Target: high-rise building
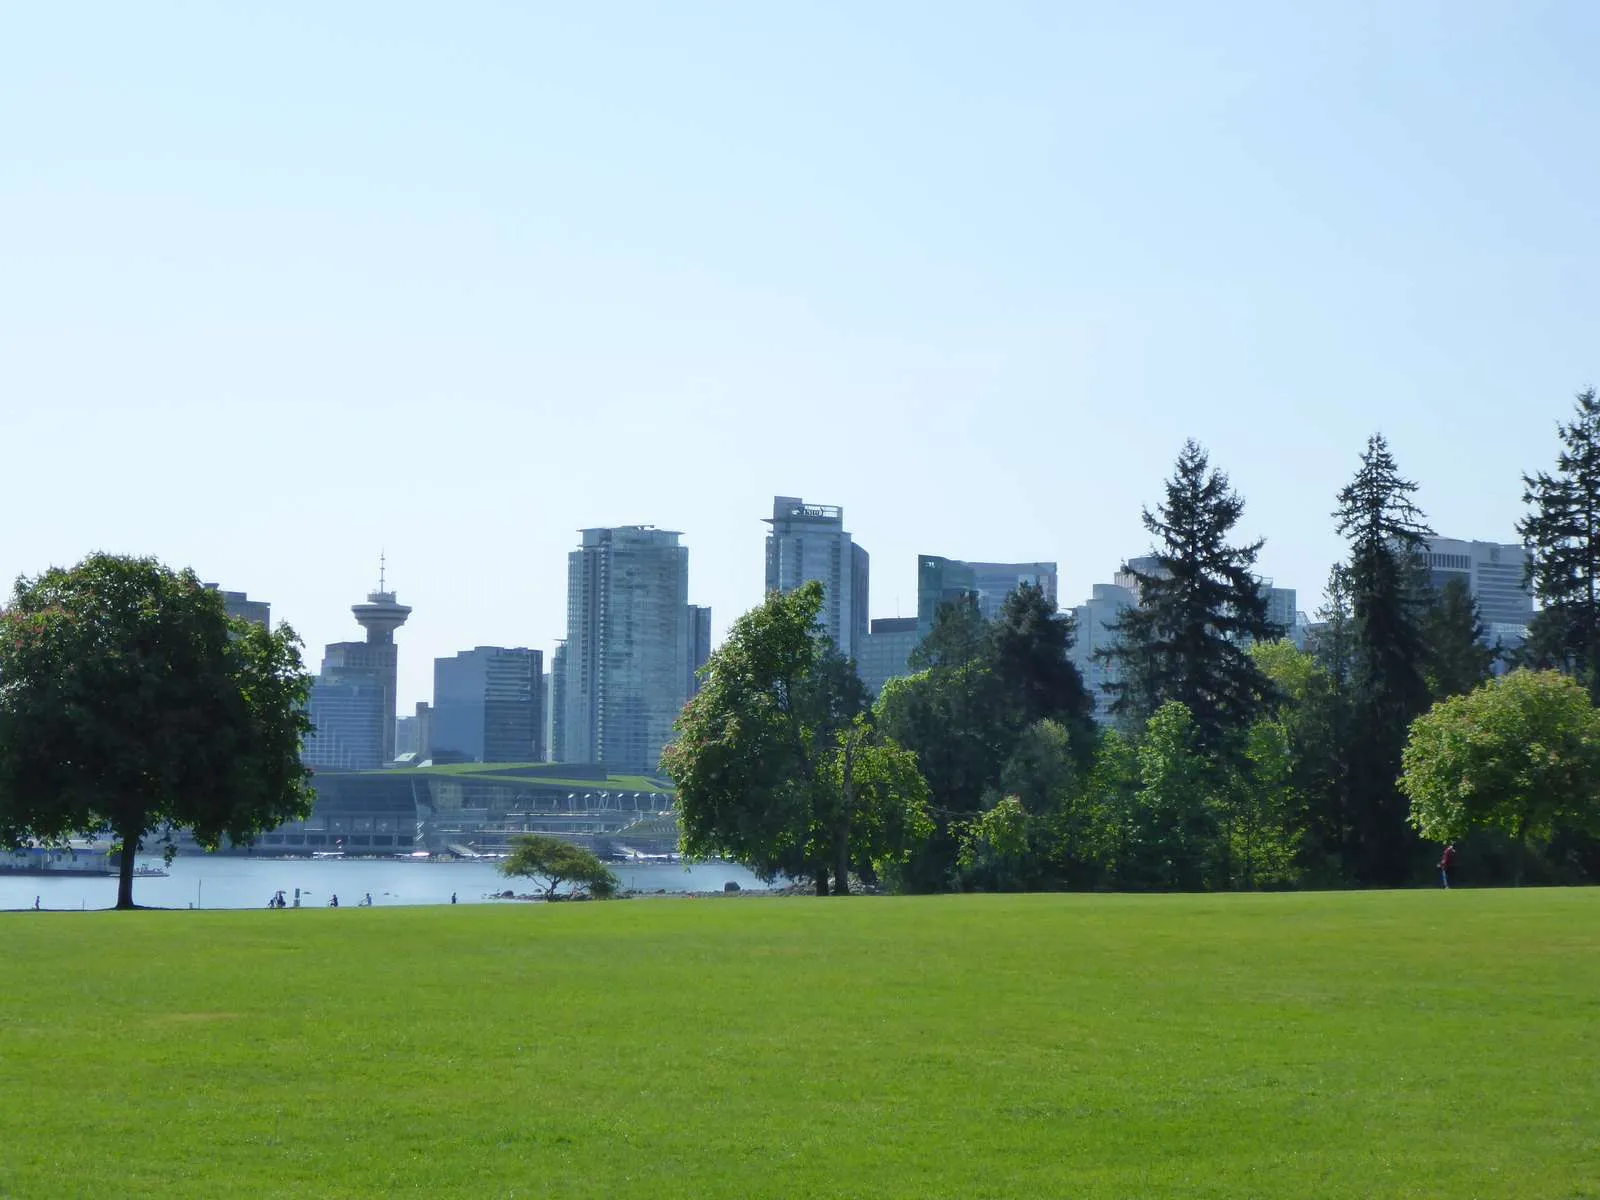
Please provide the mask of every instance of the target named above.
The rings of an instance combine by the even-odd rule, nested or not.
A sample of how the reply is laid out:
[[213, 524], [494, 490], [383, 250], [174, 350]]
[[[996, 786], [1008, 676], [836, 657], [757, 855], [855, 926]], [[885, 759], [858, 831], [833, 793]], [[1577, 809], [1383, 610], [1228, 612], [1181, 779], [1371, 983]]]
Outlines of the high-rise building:
[[924, 638], [932, 628], [941, 605], [970, 596], [976, 600], [978, 609], [985, 619], [991, 620], [998, 616], [1008, 595], [1025, 582], [1040, 587], [1052, 608], [1057, 604], [1057, 564], [1053, 562], [1008, 563], [971, 562], [930, 555], [918, 555], [918, 626]]
[[204, 587], [210, 590], [219, 591], [223, 599], [226, 612], [229, 617], [254, 622], [267, 628], [271, 627], [270, 602], [251, 600], [245, 592], [223, 590], [215, 583], [205, 583]]
[[446, 755], [453, 761], [498, 762], [543, 762], [543, 687], [542, 652], [525, 648], [477, 647], [448, 658], [435, 658], [432, 752]]
[[1506, 544], [1435, 537], [1428, 540], [1423, 554], [1433, 588], [1442, 589], [1450, 580], [1457, 579], [1465, 583], [1478, 606], [1480, 616], [1488, 630], [1490, 641], [1523, 637], [1533, 615], [1533, 598], [1525, 578], [1526, 550], [1521, 544]]
[[880, 693], [887, 680], [910, 674], [909, 659], [922, 640], [917, 617], [875, 619], [871, 622], [869, 632], [856, 659], [858, 675], [865, 686], [874, 696]]
[[711, 610], [708, 606], [690, 605], [688, 609], [688, 634], [689, 638], [687, 696], [692, 696], [700, 690], [701, 682], [699, 671], [706, 665], [712, 649]]
[[[1122, 582], [1093, 585], [1090, 599], [1073, 609], [1076, 626], [1076, 636], [1071, 655], [1095, 704], [1095, 719], [1103, 723], [1111, 719], [1110, 706], [1114, 698], [1108, 686], [1120, 681], [1120, 671], [1116, 664], [1099, 660], [1096, 653], [1113, 649], [1118, 643], [1118, 636], [1112, 627], [1119, 621], [1122, 613], [1138, 603], [1138, 591]], [[1133, 564], [1149, 575], [1148, 560], [1133, 560]], [[1137, 582], [1125, 566], [1116, 578]]]
[[690, 646], [687, 589], [687, 548], [678, 544], [679, 534], [644, 525], [582, 530], [582, 547], [569, 555], [564, 755], [567, 761], [602, 765], [616, 772], [654, 772], [686, 697]]
[[567, 689], [567, 646], [565, 641], [559, 641], [556, 646], [551, 657], [550, 704], [550, 732], [549, 739], [550, 759], [555, 762], [569, 762], [566, 733], [567, 709], [566, 703]]
[[772, 527], [766, 539], [766, 592], [788, 592], [813, 579], [823, 583], [824, 599], [820, 622], [841, 655], [855, 659], [868, 632], [869, 554], [845, 531], [841, 506], [808, 504], [797, 497], [774, 497], [773, 516], [765, 521]]
[[325, 662], [323, 671], [313, 680], [308, 706], [308, 716], [314, 728], [305, 738], [301, 758], [307, 766], [319, 769], [370, 770], [384, 765], [383, 712], [383, 689], [377, 672], [358, 668], [348, 669]]

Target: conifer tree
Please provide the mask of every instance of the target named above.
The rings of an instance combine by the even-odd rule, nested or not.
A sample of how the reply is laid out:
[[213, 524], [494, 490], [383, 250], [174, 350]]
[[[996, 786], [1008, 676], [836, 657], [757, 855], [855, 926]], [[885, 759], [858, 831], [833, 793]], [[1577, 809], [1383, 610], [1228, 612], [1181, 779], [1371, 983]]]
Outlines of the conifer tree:
[[1497, 652], [1489, 644], [1477, 603], [1463, 579], [1452, 579], [1436, 594], [1423, 622], [1427, 650], [1426, 678], [1433, 701], [1472, 691], [1490, 677]]
[[1338, 532], [1348, 539], [1351, 630], [1349, 788], [1341, 850], [1345, 871], [1365, 882], [1397, 884], [1405, 879], [1416, 840], [1405, 822], [1407, 807], [1396, 786], [1402, 750], [1410, 722], [1429, 706], [1429, 687], [1424, 672], [1427, 658], [1424, 620], [1429, 600], [1421, 555], [1432, 530], [1411, 498], [1418, 486], [1401, 476], [1382, 434], [1370, 437], [1355, 478], [1339, 493]]
[[1535, 663], [1557, 667], [1581, 680], [1593, 699], [1600, 700], [1600, 399], [1592, 387], [1576, 396], [1576, 418], [1557, 427], [1561, 445], [1555, 472], [1524, 475], [1524, 502], [1532, 507], [1517, 527], [1527, 549], [1528, 580], [1542, 607], [1531, 622], [1529, 656]]
[[1242, 732], [1271, 701], [1271, 684], [1248, 653], [1249, 642], [1273, 640], [1282, 633], [1268, 618], [1265, 592], [1253, 571], [1263, 540], [1236, 546], [1227, 539], [1243, 512], [1244, 500], [1231, 489], [1227, 475], [1211, 468], [1205, 451], [1192, 440], [1186, 442], [1156, 512], [1143, 511], [1144, 526], [1157, 539], [1152, 572], [1133, 571], [1139, 585], [1139, 605], [1125, 612], [1113, 628], [1119, 643], [1104, 655], [1121, 667], [1121, 680], [1114, 685], [1113, 713], [1137, 721], [1171, 700], [1181, 702], [1193, 717], [1197, 747], [1210, 754], [1223, 749], [1231, 736]]

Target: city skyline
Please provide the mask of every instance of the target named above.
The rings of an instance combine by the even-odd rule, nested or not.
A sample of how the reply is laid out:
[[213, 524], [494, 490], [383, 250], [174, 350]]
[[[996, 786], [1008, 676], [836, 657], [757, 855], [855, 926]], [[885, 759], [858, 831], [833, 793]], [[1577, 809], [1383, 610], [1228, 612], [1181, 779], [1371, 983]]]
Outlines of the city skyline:
[[99, 550], [150, 555], [266, 601], [306, 639], [308, 661], [346, 634], [345, 606], [374, 587], [379, 550], [414, 615], [401, 634], [400, 711], [427, 694], [430, 661], [476, 643], [551, 647], [564, 626], [563, 567], [572, 529], [643, 521], [687, 532], [697, 601], [714, 609], [715, 639], [761, 596], [760, 524], [774, 493], [832, 499], [873, 558], [871, 619], [913, 615], [916, 555], [1058, 563], [1061, 602], [1078, 602], [1148, 541], [1139, 522], [1189, 435], [1248, 501], [1240, 534], [1269, 539], [1259, 565], [1312, 609], [1340, 546], [1329, 515], [1370, 433], [1382, 430], [1434, 527], [1457, 536], [1514, 542], [1524, 472], [1550, 468], [1573, 392], [1598, 379], [1600, 229], [1590, 218], [1600, 165], [1578, 152], [1600, 114], [1585, 53], [1600, 39], [1600, 8], [1560, 3], [1531, 14], [1486, 4], [1327, 11], [1267, 5], [1231, 21], [1180, 3], [1143, 10], [1023, 2], [973, 19], [911, 5], [762, 9], [735, 23], [700, 5], [599, 14], [463, 1], [444, 40], [423, 11], [354, 0], [343, 6], [183, 9], [19, 7], [0, 49], [12, 186], [0, 195], [9, 240], [0, 290], [0, 403], [12, 456], [0, 576], [32, 575]]

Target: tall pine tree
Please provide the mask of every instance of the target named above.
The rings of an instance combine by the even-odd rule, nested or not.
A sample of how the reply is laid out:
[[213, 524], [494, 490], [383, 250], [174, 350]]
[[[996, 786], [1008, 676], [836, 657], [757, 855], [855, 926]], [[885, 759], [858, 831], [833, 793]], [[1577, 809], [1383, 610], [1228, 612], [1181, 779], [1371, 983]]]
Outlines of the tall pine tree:
[[1578, 678], [1600, 702], [1600, 401], [1593, 387], [1577, 395], [1575, 420], [1557, 427], [1561, 445], [1555, 472], [1524, 476], [1524, 500], [1532, 509], [1517, 526], [1527, 550], [1528, 579], [1542, 607], [1535, 615], [1530, 630], [1529, 655], [1537, 664], [1557, 667]]
[[1464, 579], [1454, 578], [1436, 593], [1424, 619], [1424, 631], [1428, 652], [1425, 674], [1433, 701], [1471, 692], [1490, 677], [1497, 652], [1488, 643], [1488, 637], [1477, 603]]
[[1283, 632], [1268, 619], [1265, 593], [1253, 570], [1263, 540], [1232, 546], [1227, 538], [1243, 513], [1244, 501], [1231, 489], [1227, 475], [1211, 468], [1205, 450], [1189, 439], [1179, 455], [1162, 504], [1142, 514], [1146, 529], [1157, 539], [1154, 570], [1133, 572], [1139, 584], [1139, 605], [1125, 612], [1113, 628], [1119, 643], [1105, 655], [1121, 667], [1112, 712], [1129, 719], [1144, 719], [1169, 700], [1181, 702], [1193, 717], [1196, 745], [1207, 754], [1224, 750], [1268, 706], [1273, 688], [1247, 651], [1251, 640], [1273, 640]]
[[1355, 478], [1338, 494], [1337, 531], [1349, 541], [1348, 579], [1351, 617], [1349, 789], [1341, 855], [1345, 871], [1364, 883], [1403, 883], [1410, 870], [1415, 837], [1405, 820], [1408, 805], [1396, 786], [1401, 754], [1410, 722], [1428, 707], [1427, 650], [1424, 622], [1429, 600], [1422, 555], [1431, 530], [1411, 498], [1418, 486], [1401, 476], [1382, 434], [1370, 437]]

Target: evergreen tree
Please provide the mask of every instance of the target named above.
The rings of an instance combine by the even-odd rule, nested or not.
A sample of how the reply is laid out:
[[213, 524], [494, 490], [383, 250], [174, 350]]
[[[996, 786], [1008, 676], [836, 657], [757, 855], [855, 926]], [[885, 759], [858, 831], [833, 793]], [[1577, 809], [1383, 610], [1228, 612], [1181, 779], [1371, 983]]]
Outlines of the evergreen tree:
[[1433, 534], [1412, 498], [1418, 486], [1400, 475], [1382, 434], [1368, 440], [1356, 477], [1339, 493], [1338, 532], [1350, 542], [1348, 573], [1351, 619], [1349, 793], [1341, 836], [1344, 870], [1365, 882], [1396, 884], [1406, 879], [1416, 840], [1405, 822], [1406, 804], [1396, 787], [1401, 754], [1410, 722], [1428, 707], [1427, 651], [1424, 621], [1429, 599], [1421, 562], [1425, 539]]
[[1561, 445], [1555, 472], [1524, 476], [1524, 500], [1532, 509], [1517, 526], [1528, 553], [1528, 580], [1542, 607], [1531, 624], [1528, 657], [1538, 664], [1554, 666], [1580, 679], [1595, 700], [1600, 700], [1600, 400], [1592, 387], [1576, 396], [1576, 419], [1557, 427]]
[[1234, 546], [1226, 539], [1243, 512], [1243, 499], [1231, 490], [1226, 474], [1210, 468], [1205, 451], [1191, 439], [1185, 444], [1166, 488], [1165, 502], [1143, 513], [1144, 526], [1157, 540], [1154, 571], [1133, 571], [1139, 585], [1139, 605], [1126, 611], [1113, 628], [1120, 643], [1105, 654], [1121, 667], [1121, 680], [1112, 685], [1114, 714], [1139, 721], [1170, 700], [1182, 703], [1193, 719], [1197, 746], [1209, 754], [1223, 749], [1230, 735], [1243, 731], [1270, 702], [1271, 685], [1247, 652], [1250, 640], [1271, 641], [1282, 634], [1268, 619], [1265, 593], [1252, 570], [1263, 541]]
[[1327, 674], [1337, 689], [1343, 691], [1350, 681], [1353, 655], [1353, 618], [1349, 567], [1341, 563], [1330, 568], [1323, 606], [1316, 613], [1320, 627], [1312, 637], [1310, 649], [1318, 664]]
[[1477, 604], [1464, 580], [1452, 579], [1436, 594], [1424, 620], [1424, 631], [1427, 647], [1426, 677], [1432, 699], [1437, 700], [1470, 692], [1490, 677], [1497, 652], [1487, 644], [1487, 631], [1481, 619]]
[[1070, 654], [1076, 638], [1075, 618], [1057, 610], [1038, 585], [1025, 582], [1008, 595], [990, 630], [990, 653], [996, 689], [1009, 713], [1009, 725], [1019, 733], [1042, 721], [1054, 721], [1069, 733], [1079, 765], [1085, 767], [1094, 747], [1093, 701]]

